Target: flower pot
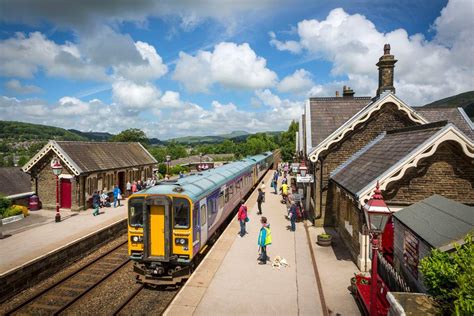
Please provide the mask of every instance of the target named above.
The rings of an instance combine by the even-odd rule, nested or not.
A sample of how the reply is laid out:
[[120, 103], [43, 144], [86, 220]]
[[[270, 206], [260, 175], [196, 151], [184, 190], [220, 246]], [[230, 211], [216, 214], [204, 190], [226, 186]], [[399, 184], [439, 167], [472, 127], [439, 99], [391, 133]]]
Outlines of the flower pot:
[[318, 245], [323, 246], [330, 246], [332, 241], [332, 235], [322, 234], [317, 236], [317, 241]]

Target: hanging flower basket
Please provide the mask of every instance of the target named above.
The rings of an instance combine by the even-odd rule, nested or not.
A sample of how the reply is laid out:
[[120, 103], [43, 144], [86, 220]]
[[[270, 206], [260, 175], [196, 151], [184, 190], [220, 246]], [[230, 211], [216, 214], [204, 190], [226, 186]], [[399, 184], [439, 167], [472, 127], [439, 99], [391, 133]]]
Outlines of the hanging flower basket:
[[319, 234], [317, 237], [317, 241], [318, 245], [323, 246], [330, 246], [332, 242], [332, 236], [328, 234]]

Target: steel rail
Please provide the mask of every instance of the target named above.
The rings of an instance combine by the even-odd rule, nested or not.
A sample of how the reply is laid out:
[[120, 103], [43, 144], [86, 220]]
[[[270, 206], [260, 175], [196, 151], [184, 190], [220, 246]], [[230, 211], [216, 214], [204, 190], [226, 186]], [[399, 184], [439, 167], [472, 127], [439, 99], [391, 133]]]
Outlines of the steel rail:
[[111, 314], [114, 315], [118, 315], [118, 313], [124, 309], [144, 288], [144, 284], [141, 284], [140, 286], [136, 288], [133, 292], [129, 294], [129, 296], [117, 306]]
[[70, 273], [62, 278], [56, 282], [45, 288], [23, 302], [9, 310], [4, 315], [11, 315], [22, 308], [31, 303], [49, 291], [70, 279], [87, 268], [91, 266], [118, 249], [124, 245], [129, 241], [127, 240], [115, 247], [109, 251], [103, 254], [98, 257], [77, 270]]

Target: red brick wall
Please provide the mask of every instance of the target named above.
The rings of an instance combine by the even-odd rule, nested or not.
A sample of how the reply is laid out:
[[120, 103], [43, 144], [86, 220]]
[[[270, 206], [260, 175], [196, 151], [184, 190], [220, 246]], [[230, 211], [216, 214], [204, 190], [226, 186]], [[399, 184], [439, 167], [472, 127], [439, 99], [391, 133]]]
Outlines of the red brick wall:
[[[341, 164], [348, 160], [351, 156], [362, 148], [384, 131], [394, 129], [418, 125], [412, 121], [402, 112], [397, 109], [395, 104], [387, 103], [367, 121], [358, 127], [341, 141], [329, 148], [329, 150], [323, 153], [324, 157], [323, 170], [323, 187], [327, 187], [329, 174], [337, 168]], [[322, 205], [317, 204], [317, 208], [318, 214], [320, 209], [324, 210], [321, 218], [315, 223], [320, 226], [335, 226], [335, 214], [326, 208], [326, 200], [327, 192], [324, 190]]]
[[388, 202], [407, 202], [414, 203], [429, 197], [434, 194], [438, 194], [450, 199], [463, 203], [474, 204], [474, 167], [471, 159], [465, 156], [458, 144], [450, 142], [445, 142], [439, 146], [434, 155], [421, 161], [418, 167], [410, 169], [400, 181], [390, 184], [384, 192], [384, 196]]

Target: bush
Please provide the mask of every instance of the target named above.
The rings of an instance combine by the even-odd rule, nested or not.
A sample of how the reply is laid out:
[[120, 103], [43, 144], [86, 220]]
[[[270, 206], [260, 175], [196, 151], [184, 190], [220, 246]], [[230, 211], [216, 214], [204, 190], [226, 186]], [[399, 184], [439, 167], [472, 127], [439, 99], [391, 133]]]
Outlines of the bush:
[[7, 217], [5, 213], [6, 213], [8, 209], [11, 205], [11, 201], [5, 197], [1, 196], [0, 197], [0, 216], [1, 214], [3, 218]]
[[[4, 218], [18, 215], [23, 214], [23, 209], [21, 209], [26, 207], [15, 205], [7, 209], [4, 213]], [[27, 213], [27, 210], [26, 211]]]
[[18, 213], [18, 209], [24, 216], [25, 217], [27, 217], [29, 215], [29, 211], [27, 207], [26, 206], [18, 205], [13, 205], [9, 208], [15, 210], [14, 212]]
[[474, 244], [472, 239], [472, 235], [468, 234], [465, 238], [465, 244], [461, 246], [455, 244], [455, 251], [450, 253], [442, 252], [437, 249], [433, 249], [430, 255], [422, 259], [420, 263], [420, 269], [423, 275], [423, 280], [428, 289], [428, 291], [440, 305], [443, 310], [444, 314], [461, 315], [474, 315], [474, 280], [472, 277], [474, 274], [474, 265], [473, 261], [474, 255]]

